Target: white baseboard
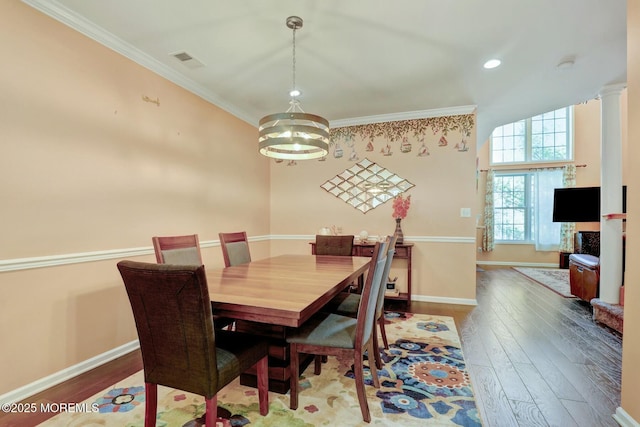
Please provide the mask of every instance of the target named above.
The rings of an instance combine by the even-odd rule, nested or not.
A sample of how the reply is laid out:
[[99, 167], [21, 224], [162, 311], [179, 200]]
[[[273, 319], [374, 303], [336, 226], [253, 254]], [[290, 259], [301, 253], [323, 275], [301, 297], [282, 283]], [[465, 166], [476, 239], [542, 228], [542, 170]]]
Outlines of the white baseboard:
[[473, 299], [454, 298], [444, 297], [427, 296], [419, 295], [412, 295], [411, 301], [430, 302], [448, 304], [464, 305], [468, 305], [477, 306], [477, 300]]
[[620, 407], [618, 407], [615, 414], [613, 414], [613, 418], [620, 426], [625, 427], [640, 427], [640, 423], [633, 419], [625, 410]]
[[522, 267], [555, 268], [559, 268], [559, 263], [539, 263], [517, 262], [512, 262], [490, 261], [476, 261], [476, 265], [494, 266], [517, 267]]
[[77, 364], [35, 381], [19, 388], [11, 391], [0, 396], [0, 404], [19, 402], [29, 397], [79, 375], [126, 354], [139, 348], [139, 341], [135, 340], [101, 354]]

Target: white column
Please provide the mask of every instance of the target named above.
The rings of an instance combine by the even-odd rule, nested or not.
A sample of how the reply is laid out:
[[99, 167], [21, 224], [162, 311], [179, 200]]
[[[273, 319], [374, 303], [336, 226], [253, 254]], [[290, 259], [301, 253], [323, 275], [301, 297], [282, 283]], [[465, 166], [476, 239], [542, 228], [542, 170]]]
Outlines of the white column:
[[[611, 85], [603, 88], [600, 93], [601, 101], [601, 214], [622, 213], [622, 147], [620, 95], [626, 85]], [[623, 277], [622, 264], [622, 220], [618, 219], [608, 220], [601, 218], [600, 227], [600, 279], [599, 298], [605, 302], [613, 304], [619, 303], [619, 289], [622, 284]]]

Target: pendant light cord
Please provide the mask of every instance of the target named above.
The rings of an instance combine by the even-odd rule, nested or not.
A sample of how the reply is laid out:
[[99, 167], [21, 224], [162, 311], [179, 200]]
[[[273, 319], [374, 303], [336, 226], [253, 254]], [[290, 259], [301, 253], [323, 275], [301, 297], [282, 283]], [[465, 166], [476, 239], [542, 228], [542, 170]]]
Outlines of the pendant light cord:
[[296, 35], [297, 25], [294, 25], [293, 30], [293, 44], [292, 65], [292, 69], [293, 83], [292, 92], [297, 90], [296, 89], [296, 43], [295, 45]]

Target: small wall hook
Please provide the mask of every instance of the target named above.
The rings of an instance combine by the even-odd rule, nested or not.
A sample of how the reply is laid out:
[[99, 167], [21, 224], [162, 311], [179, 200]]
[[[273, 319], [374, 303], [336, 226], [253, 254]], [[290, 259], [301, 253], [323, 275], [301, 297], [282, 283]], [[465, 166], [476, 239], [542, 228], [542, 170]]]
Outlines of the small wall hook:
[[143, 101], [153, 103], [157, 105], [159, 108], [160, 104], [159, 98], [156, 98], [155, 100], [145, 95], [143, 95], [142, 98]]

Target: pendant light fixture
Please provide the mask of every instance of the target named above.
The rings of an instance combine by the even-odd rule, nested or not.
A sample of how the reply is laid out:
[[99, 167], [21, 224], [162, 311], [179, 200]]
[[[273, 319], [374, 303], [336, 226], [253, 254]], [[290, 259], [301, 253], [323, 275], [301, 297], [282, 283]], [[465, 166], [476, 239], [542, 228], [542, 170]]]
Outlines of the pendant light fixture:
[[286, 112], [268, 115], [262, 118], [259, 123], [259, 152], [268, 157], [278, 159], [294, 160], [317, 159], [328, 155], [329, 131], [329, 122], [321, 116], [305, 113], [302, 109], [297, 98], [301, 93], [296, 87], [295, 73], [296, 69], [295, 42], [296, 31], [303, 26], [303, 20], [296, 16], [289, 16], [286, 21], [287, 27], [293, 30], [293, 85], [290, 95], [290, 107]]

